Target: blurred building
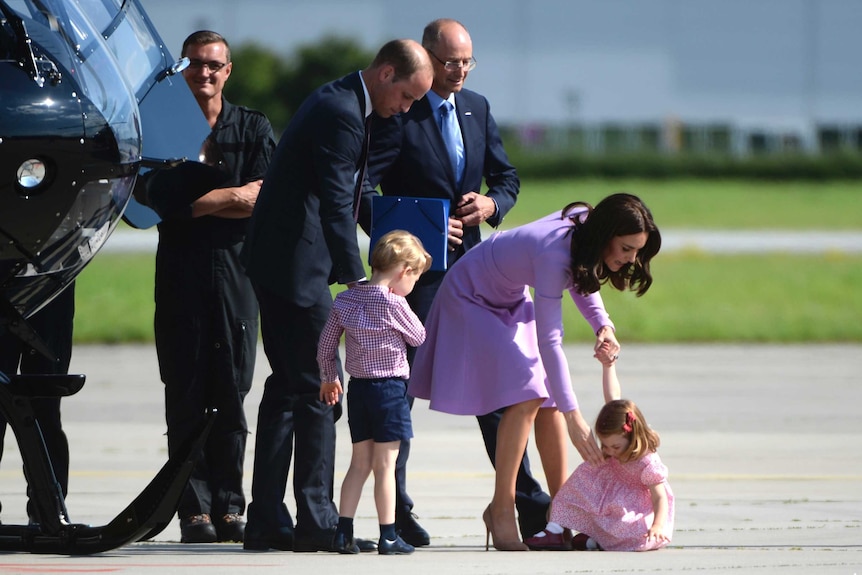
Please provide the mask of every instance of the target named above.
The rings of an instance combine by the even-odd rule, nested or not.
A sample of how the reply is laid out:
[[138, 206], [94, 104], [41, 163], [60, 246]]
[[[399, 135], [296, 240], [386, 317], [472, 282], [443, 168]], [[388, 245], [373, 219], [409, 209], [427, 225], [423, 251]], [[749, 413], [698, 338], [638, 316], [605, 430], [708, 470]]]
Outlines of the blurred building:
[[499, 123], [517, 128], [523, 141], [543, 145], [579, 146], [587, 150], [689, 149], [743, 154], [757, 151], [862, 149], [862, 0], [436, 0], [432, 2], [369, 0], [145, 0], [145, 7], [175, 55], [186, 34], [207, 27], [224, 33], [235, 45], [253, 41], [287, 55], [299, 44], [314, 42], [327, 32], [353, 37], [372, 50], [393, 37], [419, 37], [426, 22], [441, 16], [456, 17], [470, 29], [479, 66], [470, 75], [468, 86], [488, 95]]

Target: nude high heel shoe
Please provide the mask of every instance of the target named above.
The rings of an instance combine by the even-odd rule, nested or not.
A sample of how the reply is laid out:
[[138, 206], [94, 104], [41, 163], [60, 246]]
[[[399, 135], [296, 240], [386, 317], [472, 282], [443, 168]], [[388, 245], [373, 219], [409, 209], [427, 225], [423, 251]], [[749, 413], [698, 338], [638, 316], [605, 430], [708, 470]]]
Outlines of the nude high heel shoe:
[[509, 541], [499, 541], [494, 529], [492, 513], [490, 503], [484, 511], [482, 516], [486, 529], [486, 539], [485, 550], [488, 551], [490, 538], [493, 534], [493, 545], [496, 550], [505, 551], [529, 551], [529, 547], [519, 540]]

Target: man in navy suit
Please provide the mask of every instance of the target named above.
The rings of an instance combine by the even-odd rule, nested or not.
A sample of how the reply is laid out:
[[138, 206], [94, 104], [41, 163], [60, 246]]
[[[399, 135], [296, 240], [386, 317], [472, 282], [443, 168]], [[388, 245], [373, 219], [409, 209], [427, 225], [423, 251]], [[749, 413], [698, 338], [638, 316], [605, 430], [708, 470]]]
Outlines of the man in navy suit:
[[[510, 164], [486, 98], [463, 87], [468, 74], [476, 65], [470, 36], [463, 24], [451, 19], [438, 19], [426, 25], [421, 43], [430, 55], [434, 71], [432, 89], [407, 112], [375, 125], [369, 157], [368, 181], [364, 191], [360, 221], [365, 230], [369, 231], [373, 190], [379, 184], [383, 195], [449, 199], [453, 210], [449, 222], [449, 267], [467, 250], [481, 242], [480, 224], [484, 221], [496, 229], [516, 202], [520, 183], [514, 167]], [[551, 500], [531, 475], [526, 453], [518, 477], [516, 499], [521, 530], [525, 538], [544, 528], [546, 512]], [[403, 440], [396, 469], [397, 486], [396, 525], [403, 539], [414, 546], [429, 545], [430, 536], [418, 523], [412, 511], [413, 503], [406, 491], [406, 466], [410, 442]], [[445, 272], [426, 272], [407, 299], [423, 323]], [[492, 464], [495, 459], [496, 435], [502, 411], [477, 417]], [[448, 140], [441, 123], [447, 114], [440, 106], [453, 106], [457, 119], [454, 137]], [[486, 194], [479, 193], [484, 179], [488, 189]], [[411, 349], [409, 355], [411, 364], [415, 350]]]
[[[271, 367], [259, 409], [252, 488], [244, 545], [246, 549], [276, 549], [300, 551], [335, 550], [333, 539], [338, 516], [333, 500], [335, 423], [341, 413], [341, 405], [329, 406], [319, 400], [320, 375], [316, 359], [319, 337], [332, 305], [329, 285], [336, 282], [350, 286], [366, 276], [357, 241], [355, 217], [357, 185], [361, 186], [368, 146], [366, 127], [372, 113], [382, 119], [405, 111], [430, 88], [433, 72], [428, 54], [415, 40], [394, 40], [384, 45], [368, 68], [322, 86], [307, 98], [287, 126], [272, 159], [251, 218], [242, 258], [259, 300], [264, 348]], [[297, 503], [296, 526], [284, 503], [289, 466], [295, 449], [294, 494]]]

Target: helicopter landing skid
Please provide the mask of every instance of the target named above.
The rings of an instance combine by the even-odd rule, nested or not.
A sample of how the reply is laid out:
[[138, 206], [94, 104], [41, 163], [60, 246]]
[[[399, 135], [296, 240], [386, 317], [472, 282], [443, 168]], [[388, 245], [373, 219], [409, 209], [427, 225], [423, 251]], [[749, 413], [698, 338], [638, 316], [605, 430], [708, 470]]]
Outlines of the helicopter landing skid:
[[173, 454], [152, 480], [132, 502], [108, 524], [99, 526], [72, 523], [69, 519], [61, 489], [57, 481], [38, 425], [33, 414], [30, 399], [36, 397], [59, 397], [73, 395], [83, 387], [85, 375], [27, 375], [7, 376], [0, 371], [0, 410], [13, 430], [19, 446], [29, 487], [30, 499], [35, 516], [28, 525], [0, 524], [0, 551], [81, 555], [103, 552], [155, 536], [168, 525], [176, 511], [179, 500], [216, 416], [216, 410], [210, 410], [195, 434]]

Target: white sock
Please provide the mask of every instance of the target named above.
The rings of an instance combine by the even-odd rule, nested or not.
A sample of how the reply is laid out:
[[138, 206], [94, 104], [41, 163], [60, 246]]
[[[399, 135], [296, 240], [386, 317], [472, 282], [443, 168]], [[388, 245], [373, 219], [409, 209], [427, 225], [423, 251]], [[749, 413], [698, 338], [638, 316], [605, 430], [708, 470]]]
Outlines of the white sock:
[[563, 533], [563, 527], [555, 522], [548, 522], [547, 526], [546, 526], [545, 530], [553, 534], [559, 534]]

